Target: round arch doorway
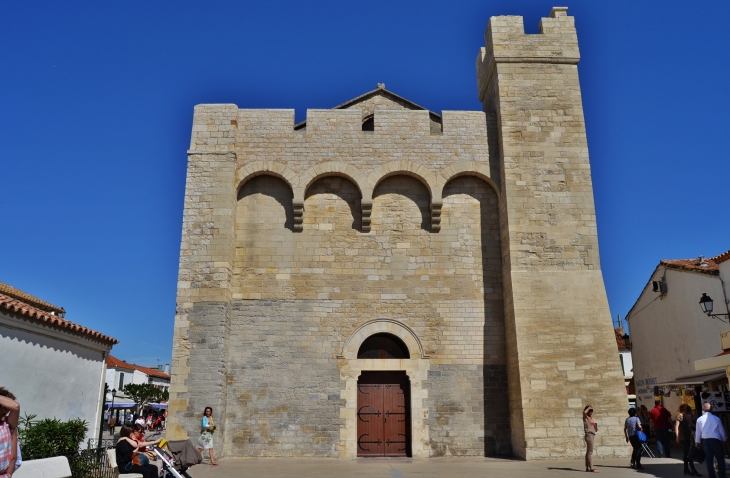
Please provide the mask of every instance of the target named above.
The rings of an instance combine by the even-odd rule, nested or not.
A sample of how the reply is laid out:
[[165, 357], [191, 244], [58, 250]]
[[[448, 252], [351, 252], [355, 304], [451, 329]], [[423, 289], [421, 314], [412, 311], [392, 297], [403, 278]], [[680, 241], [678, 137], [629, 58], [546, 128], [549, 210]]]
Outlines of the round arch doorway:
[[[410, 383], [405, 371], [363, 371], [357, 381], [357, 457], [412, 457], [411, 448]], [[358, 351], [358, 359], [409, 359], [408, 347], [396, 336], [384, 332], [367, 337]]]

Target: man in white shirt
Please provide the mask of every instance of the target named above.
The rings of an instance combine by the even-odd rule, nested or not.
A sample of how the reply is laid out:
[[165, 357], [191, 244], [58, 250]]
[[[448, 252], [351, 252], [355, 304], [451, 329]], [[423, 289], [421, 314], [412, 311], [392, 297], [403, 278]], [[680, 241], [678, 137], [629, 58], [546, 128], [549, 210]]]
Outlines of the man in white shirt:
[[143, 416], [141, 414], [134, 423], [137, 424], [138, 424], [144, 427], [145, 425], [145, 420]]
[[726, 478], [725, 470], [724, 443], [727, 439], [725, 430], [720, 419], [712, 414], [712, 405], [706, 402], [703, 407], [704, 415], [697, 420], [695, 441], [698, 448], [702, 446], [705, 452], [706, 464], [709, 478], [716, 478], [714, 467], [714, 459], [718, 460], [718, 471], [721, 478]]

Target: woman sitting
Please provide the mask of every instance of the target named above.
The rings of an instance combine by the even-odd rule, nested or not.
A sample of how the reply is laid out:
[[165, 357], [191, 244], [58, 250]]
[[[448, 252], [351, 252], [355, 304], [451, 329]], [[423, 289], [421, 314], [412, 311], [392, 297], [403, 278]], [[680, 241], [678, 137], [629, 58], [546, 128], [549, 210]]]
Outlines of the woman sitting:
[[[159, 468], [149, 463], [147, 457], [139, 453], [139, 442], [130, 437], [135, 429], [131, 426], [125, 425], [120, 429], [120, 438], [116, 446], [116, 457], [118, 469], [120, 474], [136, 473], [142, 474], [144, 478], [158, 478]], [[143, 446], [147, 446], [159, 443], [159, 440], [152, 442], [143, 442]]]
[[160, 439], [148, 442], [146, 440], [144, 427], [140, 425], [135, 424], [132, 433], [131, 438], [137, 442], [139, 453], [143, 453], [150, 461], [150, 463], [157, 467], [160, 471], [160, 475], [162, 475], [162, 464], [160, 460], [157, 460], [157, 455], [152, 451], [147, 448], [157, 444], [162, 440]]

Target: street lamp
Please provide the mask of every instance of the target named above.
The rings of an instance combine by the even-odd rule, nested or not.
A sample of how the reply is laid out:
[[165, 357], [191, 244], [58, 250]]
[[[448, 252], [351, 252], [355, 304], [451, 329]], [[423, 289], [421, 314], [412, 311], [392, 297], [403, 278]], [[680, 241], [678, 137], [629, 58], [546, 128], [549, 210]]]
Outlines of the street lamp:
[[712, 298], [705, 293], [703, 293], [700, 299], [699, 304], [702, 310], [708, 317], [717, 318], [718, 320], [730, 322], [730, 314], [727, 313], [723, 314], [713, 314], [714, 307]]

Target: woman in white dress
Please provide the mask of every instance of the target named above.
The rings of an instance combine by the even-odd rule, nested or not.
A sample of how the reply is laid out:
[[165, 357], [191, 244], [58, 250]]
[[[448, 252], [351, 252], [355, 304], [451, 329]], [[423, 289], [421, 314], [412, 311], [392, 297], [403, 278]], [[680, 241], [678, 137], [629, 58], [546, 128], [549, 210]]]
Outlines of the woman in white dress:
[[212, 407], [206, 407], [202, 419], [201, 434], [198, 440], [198, 448], [199, 452], [205, 449], [209, 450], [208, 451], [211, 465], [217, 465], [214, 459], [213, 440], [213, 433], [215, 432], [216, 426], [212, 417]]

